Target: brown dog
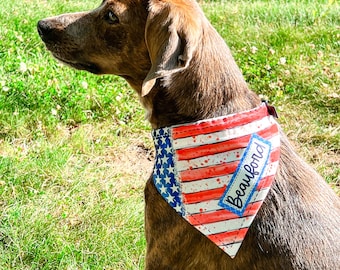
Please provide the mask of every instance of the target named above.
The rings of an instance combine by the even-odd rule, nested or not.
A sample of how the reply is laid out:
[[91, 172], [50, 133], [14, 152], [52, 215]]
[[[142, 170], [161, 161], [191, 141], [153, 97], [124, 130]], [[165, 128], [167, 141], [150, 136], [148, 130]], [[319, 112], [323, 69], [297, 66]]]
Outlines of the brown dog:
[[[38, 21], [38, 31], [47, 47], [57, 59], [75, 68], [89, 71], [98, 74], [114, 74], [124, 77], [139, 95], [141, 102], [147, 110], [149, 121], [154, 129], [245, 111], [259, 106], [261, 101], [247, 86], [225, 43], [209, 23], [196, 2], [192, 0], [104, 0], [100, 7], [90, 12], [67, 14]], [[285, 136], [281, 133], [281, 153], [279, 167], [269, 193], [253, 222], [236, 257], [232, 259], [209, 240], [180, 217], [161, 196], [155, 187], [152, 177], [148, 180], [145, 190], [145, 225], [147, 244], [146, 269], [276, 269], [340, 269], [340, 200], [320, 176], [295, 153]]]

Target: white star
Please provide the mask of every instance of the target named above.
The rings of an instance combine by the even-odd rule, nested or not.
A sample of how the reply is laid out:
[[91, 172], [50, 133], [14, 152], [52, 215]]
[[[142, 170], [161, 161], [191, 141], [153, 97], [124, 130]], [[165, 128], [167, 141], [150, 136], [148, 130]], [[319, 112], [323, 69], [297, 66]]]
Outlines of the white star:
[[159, 169], [160, 175], [163, 175], [164, 173], [164, 168], [162, 167]]
[[182, 208], [180, 204], [175, 204], [177, 205], [173, 208], [178, 212], [181, 213], [182, 212]]
[[168, 145], [165, 149], [167, 153], [168, 154], [172, 153], [172, 148]]
[[162, 144], [166, 144], [166, 137], [161, 137]]
[[158, 148], [157, 151], [157, 155], [160, 156], [162, 155], [162, 148]]
[[179, 187], [174, 184], [173, 183], [172, 187], [170, 187], [172, 191], [172, 193], [179, 193]]
[[165, 156], [165, 155], [161, 158], [164, 165], [165, 164], [168, 162], [168, 157]]
[[157, 184], [161, 184], [161, 178], [157, 175], [155, 178], [156, 185]]
[[170, 184], [171, 180], [171, 179], [167, 174], [164, 179], [166, 184]]
[[160, 135], [160, 129], [156, 129], [155, 131], [155, 135], [158, 136]]
[[169, 194], [168, 193], [168, 197], [166, 198], [169, 204], [170, 203], [174, 203], [174, 199], [175, 197]]
[[170, 173], [174, 174], [174, 167], [170, 165], [168, 169], [167, 167], [167, 169], [169, 173], [170, 175]]
[[162, 195], [163, 193], [166, 194], [167, 192], [167, 188], [164, 186], [162, 186], [159, 188]]
[[157, 168], [155, 167], [153, 172], [156, 176], [157, 174]]

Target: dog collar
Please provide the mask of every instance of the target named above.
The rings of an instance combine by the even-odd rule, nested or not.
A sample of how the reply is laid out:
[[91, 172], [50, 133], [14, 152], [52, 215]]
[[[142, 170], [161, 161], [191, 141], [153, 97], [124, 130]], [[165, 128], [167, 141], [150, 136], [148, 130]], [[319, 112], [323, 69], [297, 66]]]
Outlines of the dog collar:
[[209, 119], [187, 124], [168, 127], [153, 130], [152, 134], [156, 150], [156, 157], [153, 174], [154, 185], [167, 203], [188, 222], [218, 246], [232, 258], [236, 256], [250, 226], [269, 191], [277, 169], [280, 152], [279, 126], [272, 115], [273, 108], [264, 103], [262, 105], [254, 109], [226, 116]]

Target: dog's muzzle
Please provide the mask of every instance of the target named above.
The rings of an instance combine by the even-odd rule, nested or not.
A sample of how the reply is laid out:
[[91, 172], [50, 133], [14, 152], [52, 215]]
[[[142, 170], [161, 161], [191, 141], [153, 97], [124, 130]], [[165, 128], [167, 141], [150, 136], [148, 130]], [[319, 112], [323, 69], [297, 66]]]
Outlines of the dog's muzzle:
[[53, 41], [56, 37], [56, 36], [53, 30], [55, 30], [54, 29], [48, 21], [44, 20], [40, 20], [37, 25], [37, 30], [39, 34], [39, 35], [44, 42]]

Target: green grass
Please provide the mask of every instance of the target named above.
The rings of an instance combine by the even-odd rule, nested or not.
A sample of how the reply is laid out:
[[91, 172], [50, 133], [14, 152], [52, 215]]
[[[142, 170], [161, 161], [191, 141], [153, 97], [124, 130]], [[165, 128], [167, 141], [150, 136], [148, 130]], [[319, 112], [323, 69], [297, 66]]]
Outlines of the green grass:
[[[149, 134], [149, 125], [144, 120], [144, 113], [135, 94], [122, 79], [111, 76], [96, 76], [83, 72], [72, 70], [56, 62], [45, 49], [36, 32], [36, 24], [39, 19], [56, 14], [95, 8], [101, 1], [71, 1], [5, 0], [0, 3], [0, 245], [0, 269], [142, 269], [144, 264], [145, 242], [143, 231], [143, 185], [148, 174], [152, 169], [152, 161], [146, 159], [152, 146]], [[250, 86], [259, 94], [266, 95], [278, 110], [281, 124], [302, 155], [325, 177], [326, 181], [338, 191], [340, 170], [340, 58], [340, 5], [335, 1], [200, 1], [208, 17], [229, 45]]]

